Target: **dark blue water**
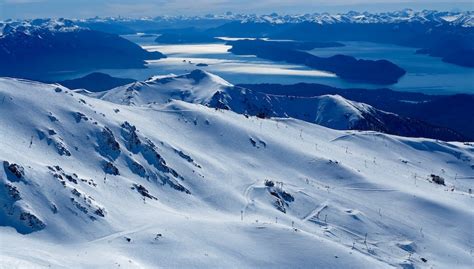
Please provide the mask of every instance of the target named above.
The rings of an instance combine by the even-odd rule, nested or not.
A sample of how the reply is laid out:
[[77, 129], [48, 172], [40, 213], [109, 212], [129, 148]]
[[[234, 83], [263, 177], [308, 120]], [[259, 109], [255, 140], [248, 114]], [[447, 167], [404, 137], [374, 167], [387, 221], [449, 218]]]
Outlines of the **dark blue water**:
[[383, 59], [389, 60], [400, 66], [407, 71], [406, 75], [400, 79], [398, 83], [389, 87], [393, 89], [407, 91], [414, 91], [428, 93], [474, 93], [474, 69], [459, 66], [443, 62], [440, 58], [432, 57], [415, 53], [416, 49], [393, 45], [364, 42], [346, 42], [346, 47], [317, 49], [311, 51], [314, 55], [321, 56], [330, 56], [339, 53], [353, 56], [357, 58], [372, 59], [372, 60]]
[[[318, 56], [331, 56], [337, 54], [351, 55], [357, 58], [372, 59], [388, 59], [405, 69], [407, 73], [397, 84], [389, 85], [378, 85], [350, 82], [343, 80], [332, 74], [310, 69], [304, 66], [293, 65], [268, 61], [252, 56], [239, 56], [226, 52], [229, 47], [222, 43], [218, 44], [178, 45], [158, 45], [154, 43], [155, 37], [140, 37], [135, 35], [125, 37], [149, 50], [157, 50], [166, 54], [169, 58], [149, 62], [147, 69], [101, 70], [93, 70], [110, 74], [114, 76], [132, 78], [139, 80], [143, 80], [155, 75], [160, 75], [172, 73], [179, 74], [199, 68], [215, 73], [234, 84], [245, 83], [272, 83], [291, 84], [300, 82], [317, 83], [343, 88], [352, 88], [356, 87], [372, 89], [384, 87], [402, 91], [421, 92], [431, 94], [474, 93], [474, 69], [461, 67], [451, 64], [442, 62], [439, 58], [415, 54], [416, 49], [392, 45], [363, 42], [347, 42], [345, 47], [317, 49], [310, 52]], [[81, 76], [87, 73], [67, 73], [55, 75], [55, 79], [63, 79]], [[196, 67], [197, 63], [204, 63], [210, 65], [206, 67]]]

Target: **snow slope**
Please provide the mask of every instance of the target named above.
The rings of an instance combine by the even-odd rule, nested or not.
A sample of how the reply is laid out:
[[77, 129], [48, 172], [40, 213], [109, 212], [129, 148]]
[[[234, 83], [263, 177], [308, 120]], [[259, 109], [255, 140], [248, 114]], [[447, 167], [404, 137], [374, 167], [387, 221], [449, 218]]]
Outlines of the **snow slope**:
[[310, 98], [297, 98], [256, 93], [248, 89], [237, 87], [217, 76], [208, 72], [200, 70], [195, 70], [188, 74], [151, 77], [148, 81], [138, 82], [123, 86], [102, 93], [88, 94], [104, 100], [120, 104], [133, 105], [158, 104], [168, 102], [172, 100], [180, 100], [192, 103], [196, 103], [212, 107], [228, 109], [243, 114], [283, 117], [305, 118], [309, 121], [328, 127], [341, 130], [350, 129], [358, 125], [358, 122], [365, 120], [363, 113], [370, 113], [377, 110], [368, 105], [350, 101], [338, 95], [327, 95]]
[[[0, 268], [329, 268], [472, 268], [473, 218], [472, 195], [474, 167], [474, 147], [470, 144], [448, 143], [425, 139], [404, 138], [372, 132], [337, 131], [295, 119], [261, 119], [176, 100], [163, 103], [123, 105], [77, 93], [60, 86], [6, 78], [0, 78], [0, 182]], [[445, 181], [445, 185], [436, 184], [430, 174], [440, 175]]]
[[88, 94], [104, 100], [120, 104], [133, 105], [157, 104], [169, 102], [171, 100], [178, 100], [205, 105], [211, 107], [231, 110], [240, 114], [255, 115], [262, 117], [289, 117], [319, 124], [331, 128], [341, 130], [370, 130], [399, 135], [414, 137], [428, 137], [451, 141], [458, 141], [463, 140], [462, 136], [449, 129], [430, 125], [415, 119], [404, 118], [396, 114], [379, 110], [369, 105], [348, 100], [338, 95], [328, 95], [309, 97], [301, 97], [267, 94], [236, 86], [213, 74], [198, 69], [183, 75], [173, 75], [153, 77], [146, 81], [133, 83], [100, 93]]
[[122, 104], [133, 105], [141, 105], [151, 103], [164, 103], [172, 99], [177, 99], [193, 103], [209, 103], [215, 92], [234, 86], [216, 75], [200, 70], [195, 70], [188, 74], [180, 75], [156, 76], [142, 82], [137, 82], [123, 86], [101, 93], [94, 95], [104, 100]]

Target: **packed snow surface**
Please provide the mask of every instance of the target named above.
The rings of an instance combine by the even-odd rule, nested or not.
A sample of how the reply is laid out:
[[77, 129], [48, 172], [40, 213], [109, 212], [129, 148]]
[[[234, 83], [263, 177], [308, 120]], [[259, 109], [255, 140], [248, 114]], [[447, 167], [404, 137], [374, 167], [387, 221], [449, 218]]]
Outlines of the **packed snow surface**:
[[[468, 143], [449, 143], [426, 139], [404, 138], [372, 132], [339, 131], [302, 121], [282, 118], [260, 119], [202, 105], [200, 100], [210, 97], [204, 90], [191, 99], [168, 97], [148, 102], [110, 102], [105, 96], [118, 93], [116, 89], [100, 97], [75, 92], [61, 86], [7, 78], [0, 78], [0, 268], [472, 268], [473, 224], [473, 204], [474, 146]], [[146, 83], [158, 83], [160, 79], [155, 77]], [[216, 78], [206, 81], [215, 85]]]

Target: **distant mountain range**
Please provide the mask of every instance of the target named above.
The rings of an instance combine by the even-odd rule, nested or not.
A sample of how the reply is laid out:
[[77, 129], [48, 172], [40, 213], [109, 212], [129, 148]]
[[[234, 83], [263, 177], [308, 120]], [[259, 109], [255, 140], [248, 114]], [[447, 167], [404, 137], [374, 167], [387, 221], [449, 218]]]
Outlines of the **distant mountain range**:
[[278, 24], [310, 22], [320, 24], [353, 23], [367, 24], [380, 23], [392, 24], [412, 22], [427, 23], [436, 23], [456, 26], [469, 27], [474, 27], [474, 11], [462, 11], [456, 12], [429, 10], [417, 11], [409, 9], [405, 9], [399, 11], [376, 13], [351, 11], [346, 13], [331, 14], [329, 13], [313, 13], [290, 15], [281, 15], [274, 13], [265, 15], [249, 14], [236, 14], [229, 12], [225, 14], [211, 14], [203, 16], [167, 16], [145, 17], [139, 19], [122, 17], [93, 18], [78, 20], [77, 22], [88, 26], [102, 23], [102, 25], [109, 24], [118, 24], [126, 26], [132, 31], [139, 31], [147, 30], [144, 28], [155, 29], [172, 28], [173, 24], [178, 23], [176, 27], [181, 28], [187, 21], [190, 26], [202, 25], [206, 26], [227, 23], [225, 22], [236, 21], [243, 23], [263, 23]]
[[48, 74], [72, 71], [84, 71], [105, 68], [145, 68], [145, 60], [165, 58], [160, 52], [148, 52], [136, 44], [125, 39], [115, 34], [100, 32], [77, 26], [73, 21], [62, 19], [55, 20], [51, 19], [13, 22], [2, 23], [0, 35], [0, 76], [8, 76], [30, 78], [41, 80]]

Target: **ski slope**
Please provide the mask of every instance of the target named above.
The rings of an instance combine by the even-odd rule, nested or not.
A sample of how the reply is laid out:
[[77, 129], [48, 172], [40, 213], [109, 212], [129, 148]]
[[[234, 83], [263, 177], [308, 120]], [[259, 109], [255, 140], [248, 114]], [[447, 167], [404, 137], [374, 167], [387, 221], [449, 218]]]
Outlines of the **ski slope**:
[[190, 103], [201, 104], [210, 107], [229, 110], [242, 114], [264, 118], [274, 117], [298, 119], [340, 130], [369, 130], [409, 137], [425, 137], [449, 141], [467, 141], [466, 138], [451, 129], [435, 126], [413, 118], [403, 117], [396, 114], [377, 109], [367, 104], [349, 100], [339, 95], [331, 95], [311, 96], [307, 97], [264, 93], [233, 85], [221, 78], [211, 73], [197, 69], [187, 74], [177, 75], [154, 76], [145, 81], [140, 81], [112, 89], [104, 92], [92, 93], [79, 89], [75, 91], [114, 103], [135, 106], [141, 106], [149, 104], [163, 104], [173, 100], [180, 100]]
[[[60, 86], [7, 78], [0, 78], [0, 160], [3, 164], [0, 170], [0, 268], [454, 268], [472, 268], [473, 218], [472, 194], [474, 169], [474, 145], [467, 143], [449, 143], [426, 139], [398, 137], [374, 132], [339, 131], [299, 120], [278, 118], [262, 119], [204, 106], [199, 103], [209, 95], [190, 100], [167, 98], [150, 102], [112, 102], [101, 96], [88, 96]], [[431, 174], [442, 176], [445, 185], [434, 183]]]

